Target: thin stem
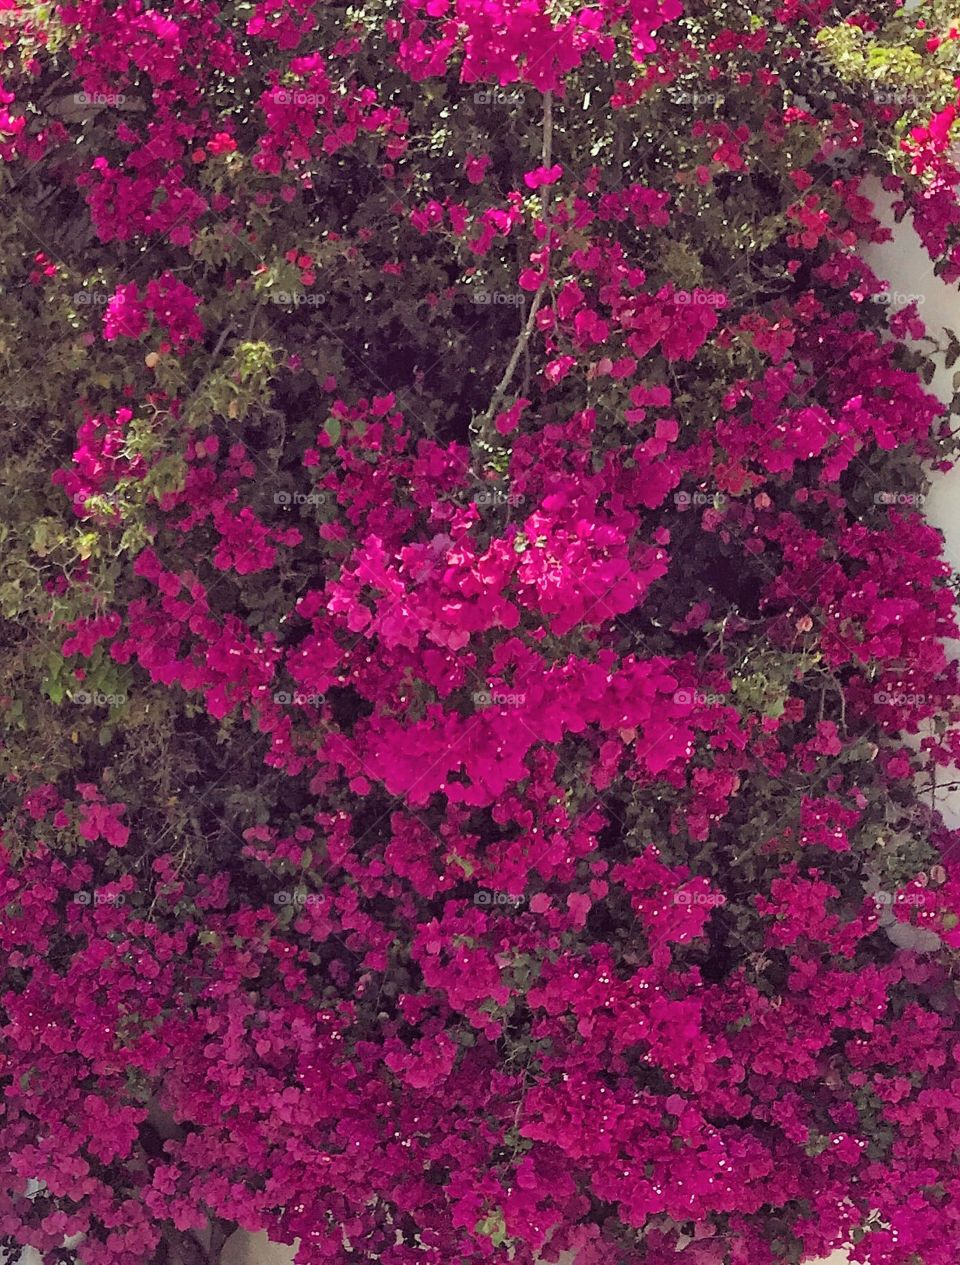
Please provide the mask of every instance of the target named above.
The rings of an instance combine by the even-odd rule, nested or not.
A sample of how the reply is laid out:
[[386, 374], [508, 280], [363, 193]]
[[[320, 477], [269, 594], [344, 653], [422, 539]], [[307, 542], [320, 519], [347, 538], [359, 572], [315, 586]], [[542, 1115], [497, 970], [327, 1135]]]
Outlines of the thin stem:
[[[549, 90], [544, 97], [543, 133], [541, 158], [543, 168], [549, 168], [552, 164], [552, 138], [553, 126], [552, 105], [553, 95]], [[550, 199], [550, 185], [542, 185], [542, 218], [546, 220]]]
[[535, 318], [545, 291], [546, 283], [542, 283], [533, 298], [526, 322], [515, 345], [513, 352], [484, 417], [482, 431], [486, 432], [496, 417], [520, 358], [524, 351], [533, 329]]
[[[496, 388], [490, 403], [477, 428], [481, 446], [490, 447], [492, 439], [491, 429], [520, 360], [526, 353], [536, 316], [547, 290], [547, 279], [543, 280], [535, 293], [527, 316], [505, 370]], [[553, 121], [552, 112], [552, 92], [547, 91], [544, 96], [543, 132], [541, 154], [542, 166], [547, 168], [551, 165]], [[547, 220], [550, 204], [550, 185], [542, 185], [541, 190], [541, 216], [548, 231]]]

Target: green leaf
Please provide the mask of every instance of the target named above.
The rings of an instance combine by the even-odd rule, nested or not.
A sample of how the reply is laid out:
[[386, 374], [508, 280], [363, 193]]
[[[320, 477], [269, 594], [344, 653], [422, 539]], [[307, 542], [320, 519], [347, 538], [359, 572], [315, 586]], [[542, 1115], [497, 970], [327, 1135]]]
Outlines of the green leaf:
[[477, 1223], [475, 1232], [489, 1237], [495, 1247], [501, 1246], [507, 1239], [504, 1216], [500, 1209], [495, 1209]]
[[85, 561], [91, 558], [94, 554], [98, 552], [99, 540], [96, 532], [85, 532], [78, 537], [76, 545], [77, 553], [81, 560]]
[[59, 680], [53, 681], [48, 680], [44, 684], [43, 689], [53, 703], [57, 704], [61, 704], [66, 692], [65, 687]]
[[63, 543], [64, 537], [61, 525], [52, 519], [41, 519], [34, 525], [32, 545], [32, 551], [41, 557], [46, 557], [59, 545]]

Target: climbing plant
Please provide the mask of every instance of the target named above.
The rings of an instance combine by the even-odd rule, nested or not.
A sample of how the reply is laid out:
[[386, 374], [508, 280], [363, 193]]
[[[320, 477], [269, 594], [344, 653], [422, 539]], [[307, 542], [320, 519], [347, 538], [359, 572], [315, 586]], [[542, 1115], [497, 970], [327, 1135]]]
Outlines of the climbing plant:
[[949, 284], [960, 279], [956, 160], [957, 34], [947, 5], [825, 4], [419, 0], [346, 6], [305, 0], [5, 3], [0, 15], [0, 682], [3, 715], [0, 880], [0, 1248], [36, 1247], [47, 1265], [214, 1261], [235, 1226], [299, 1244], [297, 1265], [558, 1260], [596, 1265], [794, 1265], [844, 1244], [865, 1265], [953, 1265], [959, 1241], [960, 873], [935, 794], [959, 756], [955, 596], [939, 533], [922, 517], [928, 475], [954, 456], [953, 413], [929, 392], [935, 352], [956, 359], [957, 336], [923, 326], [922, 295], [892, 296], [859, 252], [890, 237], [869, 195], [882, 182]]

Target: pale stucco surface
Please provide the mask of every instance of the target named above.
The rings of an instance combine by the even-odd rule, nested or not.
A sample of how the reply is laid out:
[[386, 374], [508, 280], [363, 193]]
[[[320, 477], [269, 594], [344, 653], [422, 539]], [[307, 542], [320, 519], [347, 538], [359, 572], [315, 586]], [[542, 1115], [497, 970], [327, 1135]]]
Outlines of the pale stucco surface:
[[[293, 1259], [293, 1248], [270, 1244], [263, 1235], [250, 1235], [243, 1232], [237, 1232], [225, 1247], [221, 1265], [290, 1265]], [[847, 1259], [844, 1253], [837, 1253], [827, 1259], [810, 1263], [810, 1265], [847, 1265]], [[678, 1265], [682, 1265], [682, 1253], [678, 1259]], [[571, 1265], [570, 1261], [562, 1265]]]

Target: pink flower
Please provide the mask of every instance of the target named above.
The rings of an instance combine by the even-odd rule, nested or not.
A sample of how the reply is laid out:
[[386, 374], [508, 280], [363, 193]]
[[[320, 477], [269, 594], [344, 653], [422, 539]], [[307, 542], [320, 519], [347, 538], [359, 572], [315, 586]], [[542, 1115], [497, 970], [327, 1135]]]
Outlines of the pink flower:
[[528, 188], [535, 190], [545, 185], [551, 185], [559, 181], [563, 174], [563, 169], [561, 165], [555, 164], [548, 168], [542, 166], [524, 174], [524, 182]]
[[486, 172], [492, 160], [489, 155], [476, 156], [468, 152], [464, 161], [464, 165], [468, 181], [475, 186], [482, 183]]

